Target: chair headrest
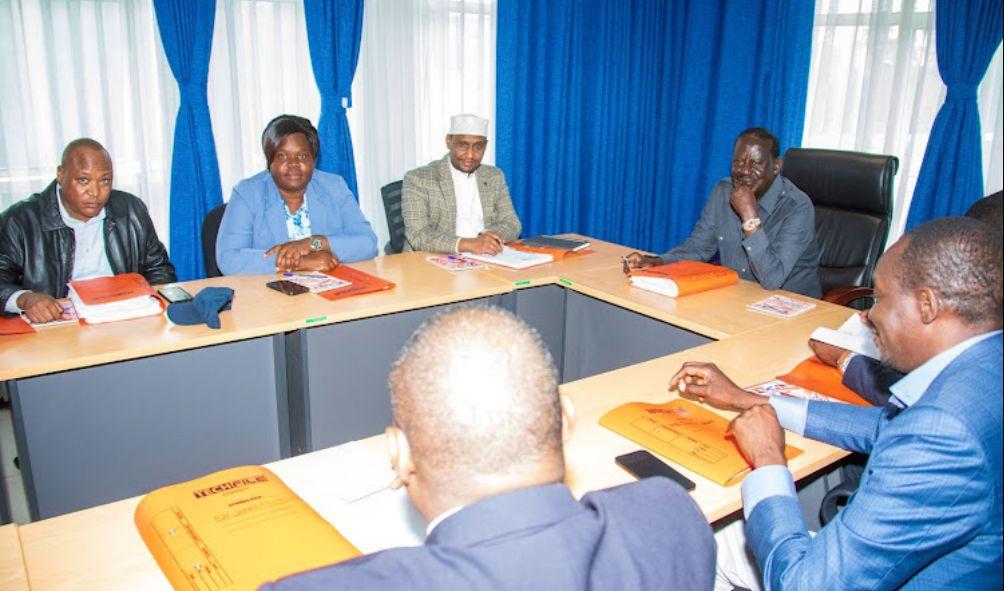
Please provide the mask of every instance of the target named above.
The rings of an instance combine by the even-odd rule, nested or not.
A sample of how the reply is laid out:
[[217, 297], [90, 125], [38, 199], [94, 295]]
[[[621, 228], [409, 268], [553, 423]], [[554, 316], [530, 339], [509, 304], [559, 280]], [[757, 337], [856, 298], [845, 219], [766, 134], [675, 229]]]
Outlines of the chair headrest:
[[835, 150], [792, 148], [785, 153], [783, 160], [782, 174], [808, 195], [814, 204], [890, 217], [892, 210], [893, 178], [898, 170], [899, 160], [894, 156]]

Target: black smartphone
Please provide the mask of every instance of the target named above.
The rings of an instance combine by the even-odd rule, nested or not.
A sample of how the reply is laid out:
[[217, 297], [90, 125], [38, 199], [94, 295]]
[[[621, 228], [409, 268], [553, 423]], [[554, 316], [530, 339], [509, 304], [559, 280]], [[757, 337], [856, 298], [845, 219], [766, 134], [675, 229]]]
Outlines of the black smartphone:
[[176, 286], [168, 286], [158, 289], [158, 293], [170, 304], [191, 301], [194, 297], [182, 287], [174, 285]]
[[286, 280], [280, 280], [276, 281], [267, 282], [265, 286], [280, 292], [291, 296], [309, 292], [309, 288], [299, 284]]
[[687, 491], [692, 491], [696, 485], [690, 480], [646, 450], [638, 450], [615, 458], [615, 462], [625, 470], [639, 479], [655, 476], [664, 476], [679, 484]]

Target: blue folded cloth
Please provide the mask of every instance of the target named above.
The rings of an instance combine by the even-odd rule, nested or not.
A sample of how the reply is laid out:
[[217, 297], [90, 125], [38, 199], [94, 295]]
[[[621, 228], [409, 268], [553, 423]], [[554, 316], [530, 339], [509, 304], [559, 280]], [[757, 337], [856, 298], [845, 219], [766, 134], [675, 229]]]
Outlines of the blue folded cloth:
[[170, 304], [166, 311], [169, 319], [174, 323], [180, 325], [188, 325], [205, 324], [214, 329], [219, 329], [221, 325], [219, 317], [219, 313], [230, 309], [234, 293], [233, 289], [224, 287], [210, 287], [202, 289], [191, 301]]

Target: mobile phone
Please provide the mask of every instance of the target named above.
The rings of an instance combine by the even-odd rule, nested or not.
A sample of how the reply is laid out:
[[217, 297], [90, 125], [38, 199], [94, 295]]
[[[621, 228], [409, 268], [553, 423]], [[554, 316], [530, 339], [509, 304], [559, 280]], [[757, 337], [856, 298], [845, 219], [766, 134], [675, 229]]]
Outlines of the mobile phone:
[[631, 474], [640, 479], [655, 476], [664, 476], [681, 485], [685, 490], [690, 491], [694, 489], [696, 485], [690, 480], [646, 450], [639, 450], [614, 458], [617, 464]]
[[266, 286], [280, 292], [291, 296], [309, 292], [309, 288], [291, 281], [285, 280], [279, 280], [266, 283]]
[[172, 285], [158, 289], [158, 293], [170, 304], [190, 301], [194, 298], [192, 295], [180, 286]]

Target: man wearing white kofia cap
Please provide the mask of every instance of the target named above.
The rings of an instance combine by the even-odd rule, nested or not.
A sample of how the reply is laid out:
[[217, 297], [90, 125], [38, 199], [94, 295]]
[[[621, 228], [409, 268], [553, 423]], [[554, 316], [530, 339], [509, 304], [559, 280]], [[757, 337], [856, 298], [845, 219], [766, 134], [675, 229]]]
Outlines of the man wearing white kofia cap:
[[501, 251], [502, 245], [519, 237], [522, 225], [513, 207], [504, 175], [499, 168], [481, 164], [487, 145], [488, 120], [471, 114], [460, 114], [452, 117], [450, 131], [445, 137], [449, 153], [441, 159], [407, 172], [403, 182], [402, 209], [405, 226], [405, 249], [447, 253], [466, 252], [477, 254], [495, 254]]

